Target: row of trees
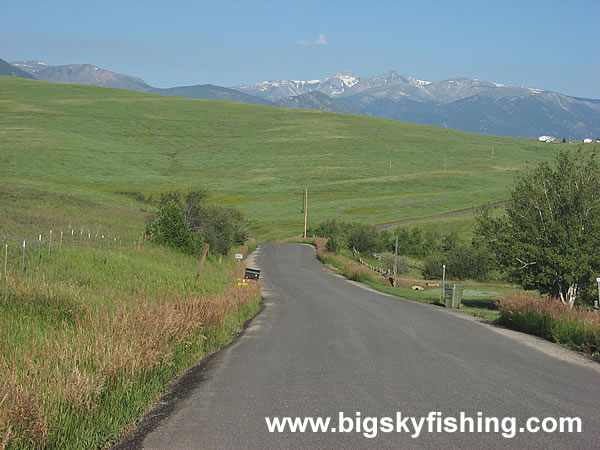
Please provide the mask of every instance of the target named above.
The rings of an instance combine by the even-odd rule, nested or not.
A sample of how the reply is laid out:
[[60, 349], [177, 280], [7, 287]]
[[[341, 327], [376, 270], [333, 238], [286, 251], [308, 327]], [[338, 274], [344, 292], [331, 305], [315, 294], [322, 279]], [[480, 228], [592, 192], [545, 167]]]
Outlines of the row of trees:
[[199, 255], [205, 242], [209, 244], [212, 251], [225, 255], [234, 245], [241, 245], [247, 240], [247, 230], [245, 220], [239, 211], [229, 208], [208, 204], [206, 200], [209, 193], [206, 189], [190, 190], [186, 195], [174, 191], [161, 193], [156, 213], [151, 216], [146, 227], [146, 232], [150, 237], [151, 241], [179, 249], [186, 253], [193, 255]]
[[318, 225], [307, 230], [307, 235], [314, 237], [328, 237], [327, 250], [333, 252], [338, 252], [342, 249], [355, 249], [360, 252], [383, 252], [394, 251], [396, 235], [399, 239], [398, 248], [399, 254], [418, 257], [423, 257], [431, 253], [436, 247], [436, 241], [440, 238], [433, 233], [424, 233], [418, 228], [408, 231], [402, 228], [394, 234], [386, 230], [378, 232], [375, 227], [364, 223], [339, 221], [335, 219], [328, 219]]
[[[329, 219], [308, 230], [308, 236], [328, 237], [326, 247], [328, 251], [336, 253], [343, 249], [355, 249], [362, 253], [369, 252], [390, 253], [395, 251], [395, 241], [398, 236], [398, 255], [414, 257], [424, 260], [422, 272], [424, 277], [428, 279], [436, 279], [442, 277], [442, 264], [448, 265], [448, 277], [459, 279], [470, 278], [478, 280], [485, 280], [494, 266], [489, 252], [482, 243], [465, 243], [460, 241], [455, 233], [443, 236], [430, 232], [425, 233], [417, 227], [411, 230], [400, 229], [395, 233], [384, 231], [379, 232], [372, 226], [362, 223], [343, 222], [333, 219]], [[401, 266], [406, 266], [405, 260], [401, 260]], [[394, 263], [387, 261], [390, 265]]]

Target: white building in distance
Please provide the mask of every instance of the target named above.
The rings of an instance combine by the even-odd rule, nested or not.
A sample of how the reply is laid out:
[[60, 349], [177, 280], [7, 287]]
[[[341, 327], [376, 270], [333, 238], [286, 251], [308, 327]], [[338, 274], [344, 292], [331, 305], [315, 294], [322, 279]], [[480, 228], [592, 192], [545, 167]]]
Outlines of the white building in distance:
[[554, 137], [550, 136], [541, 136], [537, 139], [541, 142], [552, 143], [557, 141], [558, 140]]

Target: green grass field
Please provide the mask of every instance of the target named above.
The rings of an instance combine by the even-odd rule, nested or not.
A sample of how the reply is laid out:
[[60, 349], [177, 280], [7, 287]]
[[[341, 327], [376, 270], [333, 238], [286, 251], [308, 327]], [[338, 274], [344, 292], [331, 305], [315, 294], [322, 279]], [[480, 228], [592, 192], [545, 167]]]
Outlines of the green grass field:
[[[300, 234], [303, 221], [301, 212], [303, 188], [309, 188], [309, 223], [331, 217], [380, 223], [455, 210], [506, 198], [516, 171], [550, 157], [553, 147], [530, 140], [487, 136], [376, 118], [221, 102], [175, 98], [87, 86], [57, 84], [0, 77], [0, 226], [11, 233], [28, 229], [28, 221], [62, 221], [54, 226], [68, 227], [69, 219], [82, 227], [118, 227], [120, 233], [135, 233], [130, 225], [138, 222], [147, 206], [135, 200], [136, 194], [155, 195], [163, 190], [208, 186], [214, 201], [241, 209], [251, 220], [253, 232], [262, 240]], [[16, 209], [29, 217], [18, 222], [13, 213]], [[126, 221], [108, 218], [126, 215]]]
[[[439, 236], [447, 235], [454, 232], [462, 242], [471, 242], [476, 223], [476, 214], [470, 213], [468, 214], [439, 218], [430, 218], [400, 225], [396, 228], [404, 228], [410, 231], [416, 228], [420, 229], [423, 233], [432, 232]], [[493, 215], [500, 215], [505, 214], [506, 209], [502, 207], [491, 210]], [[394, 227], [391, 232], [397, 227]]]

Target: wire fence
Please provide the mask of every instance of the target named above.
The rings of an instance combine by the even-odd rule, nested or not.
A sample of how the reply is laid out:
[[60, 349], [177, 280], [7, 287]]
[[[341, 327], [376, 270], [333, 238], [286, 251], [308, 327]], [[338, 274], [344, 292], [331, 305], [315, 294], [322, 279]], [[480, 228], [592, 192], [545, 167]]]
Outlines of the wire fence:
[[74, 248], [93, 248], [127, 250], [140, 250], [146, 240], [146, 234], [141, 234], [137, 240], [123, 239], [114, 234], [71, 229], [66, 232], [53, 230], [37, 234], [37, 237], [29, 236], [23, 239], [19, 239], [0, 236], [0, 278], [4, 279], [8, 276], [30, 273], [40, 267], [43, 262], [52, 255], [60, 254], [61, 249]]

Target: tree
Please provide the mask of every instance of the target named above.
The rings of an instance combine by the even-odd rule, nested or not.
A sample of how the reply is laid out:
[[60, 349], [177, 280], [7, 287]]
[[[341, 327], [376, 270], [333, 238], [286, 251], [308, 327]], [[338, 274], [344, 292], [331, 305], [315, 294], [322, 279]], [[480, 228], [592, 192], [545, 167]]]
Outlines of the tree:
[[348, 233], [348, 244], [349, 248], [354, 248], [360, 252], [375, 251], [379, 250], [379, 244], [380, 244], [375, 227], [362, 223], [354, 223]]
[[198, 255], [203, 242], [201, 236], [193, 232], [186, 221], [180, 205], [173, 197], [167, 198], [165, 197], [158, 207], [157, 213], [152, 222], [147, 225], [146, 233], [150, 235], [152, 240], [157, 243], [180, 249], [186, 253], [193, 255]]
[[192, 224], [192, 229], [202, 235], [212, 250], [224, 255], [235, 245], [243, 245], [247, 237], [247, 232], [245, 222], [243, 216], [237, 210], [218, 206], [212, 205], [198, 208]]
[[515, 183], [505, 217], [492, 217], [490, 208], [483, 208], [477, 219], [476, 236], [484, 241], [494, 252], [500, 266], [507, 270], [509, 277], [526, 289], [537, 289], [542, 293], [548, 293], [572, 307], [580, 292], [588, 290], [600, 268], [600, 175], [598, 162], [594, 154], [581, 147], [577, 151], [561, 150], [556, 154], [553, 164], [543, 163], [520, 176]]
[[188, 191], [185, 195], [175, 191], [169, 191], [161, 194], [156, 214], [151, 217], [146, 231], [154, 242], [168, 245], [194, 255], [199, 255], [203, 242], [209, 243], [211, 250], [224, 255], [235, 245], [243, 245], [247, 237], [246, 223], [241, 213], [236, 210], [204, 203], [208, 196], [208, 191], [205, 187]]
[[451, 279], [465, 279], [469, 278], [480, 281], [484, 281], [488, 276], [493, 266], [489, 252], [485, 246], [463, 243], [458, 240], [457, 235], [453, 233], [445, 237], [452, 239], [446, 241], [441, 251], [431, 253], [423, 260], [422, 275], [427, 279], [437, 279], [442, 277], [442, 266], [446, 264], [446, 276]]

